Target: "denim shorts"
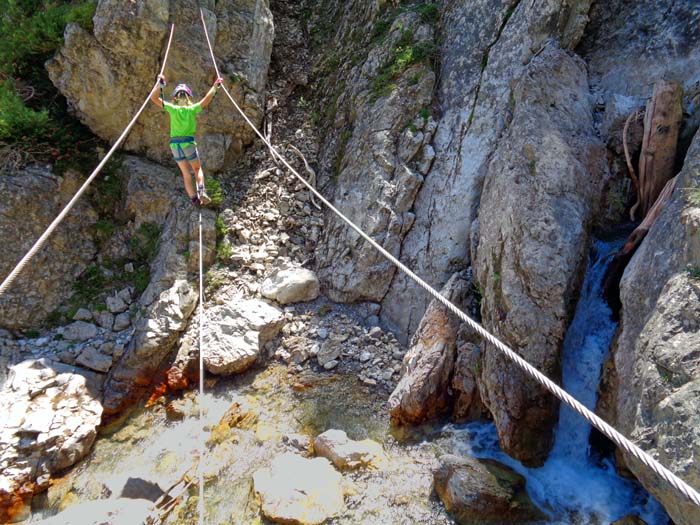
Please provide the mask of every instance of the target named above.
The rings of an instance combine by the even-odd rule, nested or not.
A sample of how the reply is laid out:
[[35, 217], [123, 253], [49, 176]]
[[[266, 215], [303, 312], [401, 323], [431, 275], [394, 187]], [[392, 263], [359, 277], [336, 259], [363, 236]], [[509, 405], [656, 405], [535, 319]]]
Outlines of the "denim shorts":
[[196, 142], [192, 139], [188, 137], [187, 140], [184, 138], [172, 138], [170, 144], [171, 151], [176, 162], [180, 162], [185, 160], [190, 161], [194, 160], [198, 158], [198, 152]]

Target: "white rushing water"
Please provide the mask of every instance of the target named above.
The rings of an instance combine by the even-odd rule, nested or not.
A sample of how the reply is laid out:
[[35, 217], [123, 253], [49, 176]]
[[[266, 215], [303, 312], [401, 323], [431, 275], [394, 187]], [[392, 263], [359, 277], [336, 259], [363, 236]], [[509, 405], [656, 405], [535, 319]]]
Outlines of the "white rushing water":
[[[552, 517], [552, 524], [597, 524], [606, 525], [629, 514], [637, 514], [650, 525], [666, 525], [670, 520], [661, 506], [637, 483], [617, 476], [611, 462], [596, 456], [589, 444], [591, 425], [567, 406], [562, 403], [559, 421], [555, 431], [555, 444], [545, 465], [540, 468], [526, 468], [500, 450], [495, 426], [491, 424], [448, 425], [445, 430], [456, 452], [495, 459], [511, 467], [527, 479], [527, 490], [534, 502]], [[617, 324], [611, 318], [611, 312], [602, 296], [602, 282], [605, 271], [613, 253], [622, 245], [621, 241], [606, 242], [597, 241], [592, 251], [580, 298], [575, 315], [564, 342], [562, 361], [562, 386], [589, 409], [595, 408], [602, 364], [610, 346]]]

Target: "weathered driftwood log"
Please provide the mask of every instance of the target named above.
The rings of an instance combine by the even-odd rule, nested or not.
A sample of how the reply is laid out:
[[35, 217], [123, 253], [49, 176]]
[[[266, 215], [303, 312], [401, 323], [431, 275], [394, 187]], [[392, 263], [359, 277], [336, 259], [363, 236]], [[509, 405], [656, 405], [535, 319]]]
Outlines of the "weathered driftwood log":
[[678, 136], [682, 119], [682, 89], [677, 83], [662, 80], [655, 83], [652, 97], [647, 105], [644, 123], [644, 134], [639, 164], [639, 192], [638, 197], [641, 208], [641, 216], [645, 217], [654, 204], [666, 184], [673, 176]]
[[676, 186], [677, 176], [675, 176], [666, 183], [658, 197], [640, 225], [629, 235], [623, 247], [614, 257], [607, 269], [605, 274], [603, 287], [607, 301], [616, 316], [621, 306], [619, 295], [619, 283], [623, 273], [629, 261], [641, 243], [669, 200]]

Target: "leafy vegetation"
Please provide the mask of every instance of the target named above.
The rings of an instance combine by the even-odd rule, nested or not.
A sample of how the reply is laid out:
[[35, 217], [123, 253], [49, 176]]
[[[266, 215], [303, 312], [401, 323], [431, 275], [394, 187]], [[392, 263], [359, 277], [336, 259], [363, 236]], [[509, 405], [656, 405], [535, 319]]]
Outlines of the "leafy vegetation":
[[396, 86], [394, 82], [398, 77], [412, 65], [427, 61], [431, 59], [436, 55], [437, 47], [434, 42], [415, 42], [413, 31], [410, 29], [404, 29], [392, 50], [390, 58], [385, 62], [372, 82], [370, 89], [371, 96], [371, 100], [375, 100], [390, 93], [394, 90]]
[[64, 29], [67, 23], [75, 22], [90, 30], [97, 0], [70, 1], [22, 0], [0, 0], [0, 141], [22, 150], [29, 158], [40, 161], [59, 161], [58, 171], [74, 164], [80, 166], [86, 164], [75, 157], [86, 154], [93, 141], [91, 134], [67, 113], [66, 103], [49, 80], [44, 64], [55, 52], [62, 43]]
[[210, 205], [218, 208], [222, 204], [223, 200], [223, 194], [221, 185], [215, 178], [205, 177], [205, 186], [208, 194], [211, 199]]

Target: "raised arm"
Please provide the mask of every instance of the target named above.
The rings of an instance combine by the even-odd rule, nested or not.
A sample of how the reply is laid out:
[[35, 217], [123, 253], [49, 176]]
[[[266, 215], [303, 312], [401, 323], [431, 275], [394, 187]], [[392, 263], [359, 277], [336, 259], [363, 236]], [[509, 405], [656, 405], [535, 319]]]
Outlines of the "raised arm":
[[200, 106], [203, 108], [207, 107], [213, 98], [217, 91], [219, 87], [223, 82], [223, 78], [217, 78], [216, 80], [210, 89], [200, 102]]
[[163, 108], [163, 101], [160, 97], [160, 93], [159, 92], [165, 84], [165, 77], [161, 74], [158, 79], [158, 83], [154, 87], [150, 95], [150, 100], [156, 105]]

